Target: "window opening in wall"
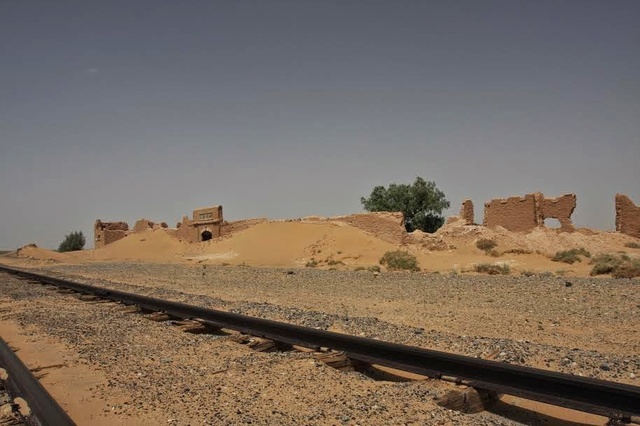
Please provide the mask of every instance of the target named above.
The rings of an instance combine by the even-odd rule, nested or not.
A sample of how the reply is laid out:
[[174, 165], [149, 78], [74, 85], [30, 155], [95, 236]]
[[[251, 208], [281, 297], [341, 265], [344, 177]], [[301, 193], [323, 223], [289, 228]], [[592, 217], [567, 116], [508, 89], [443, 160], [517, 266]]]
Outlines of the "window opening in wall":
[[546, 228], [553, 229], [560, 229], [561, 227], [561, 225], [558, 219], [552, 218], [548, 218], [544, 219], [544, 224]]

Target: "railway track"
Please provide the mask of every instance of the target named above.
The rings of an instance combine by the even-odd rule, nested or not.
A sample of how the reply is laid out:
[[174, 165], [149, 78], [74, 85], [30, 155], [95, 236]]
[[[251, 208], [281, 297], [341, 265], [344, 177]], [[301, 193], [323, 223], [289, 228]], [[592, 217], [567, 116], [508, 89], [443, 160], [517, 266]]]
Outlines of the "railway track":
[[621, 423], [640, 422], [640, 387], [486, 360], [321, 330], [211, 309], [103, 288], [7, 267], [0, 266], [0, 270], [29, 280], [138, 307], [144, 310], [160, 312], [170, 318], [195, 320], [211, 328], [229, 329], [289, 345], [296, 345], [313, 349], [328, 348], [344, 352], [348, 358], [364, 363], [380, 365], [434, 378], [454, 380], [482, 390], [511, 395], [590, 413], [601, 415]]
[[11, 399], [21, 398], [27, 403], [29, 414], [24, 416], [20, 415], [17, 417], [22, 417], [23, 422], [18, 421], [12, 424], [21, 424], [45, 426], [71, 426], [75, 424], [66, 413], [43, 387], [35, 376], [31, 372], [27, 366], [23, 364], [4, 340], [0, 338], [0, 365], [6, 372], [6, 377], [2, 381], [2, 386], [8, 393]]

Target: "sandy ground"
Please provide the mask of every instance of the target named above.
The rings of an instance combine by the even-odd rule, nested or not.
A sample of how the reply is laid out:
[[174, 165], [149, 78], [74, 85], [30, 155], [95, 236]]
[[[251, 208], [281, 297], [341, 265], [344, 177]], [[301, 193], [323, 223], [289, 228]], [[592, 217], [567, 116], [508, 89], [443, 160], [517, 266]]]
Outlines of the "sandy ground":
[[[587, 278], [591, 267], [586, 260], [570, 265], [549, 260], [556, 251], [584, 247], [593, 254], [626, 252], [630, 257], [640, 257], [640, 250], [624, 247], [632, 238], [614, 233], [583, 230], [571, 234], [542, 229], [522, 234], [452, 222], [431, 235], [416, 232], [395, 242], [339, 221], [315, 219], [277, 222], [261, 221], [221, 239], [195, 244], [182, 243], [160, 229], [135, 233], [102, 249], [60, 253], [29, 245], [0, 257], [0, 262], [117, 289], [335, 331], [496, 360], [637, 385], [640, 374], [640, 279]], [[432, 380], [403, 383], [374, 380], [364, 374], [339, 372], [299, 352], [258, 353], [221, 335], [179, 333], [170, 323], [158, 323], [122, 311], [117, 305], [89, 303], [2, 275], [0, 279], [0, 335], [19, 351], [20, 356], [43, 375], [42, 381], [79, 424], [111, 425], [202, 424], [311, 424], [326, 425], [430, 424], [509, 425], [514, 423], [555, 425], [604, 424], [603, 419], [534, 404], [508, 397], [491, 412], [468, 416], [438, 407], [433, 401], [452, 385]], [[401, 249], [417, 256], [422, 273], [355, 271], [375, 266], [386, 251]], [[493, 277], [470, 272], [477, 263], [509, 264], [512, 275]], [[491, 256], [476, 248], [476, 242], [483, 237], [497, 241], [497, 256]]]
[[147, 320], [142, 315], [126, 313], [118, 305], [89, 303], [2, 275], [1, 309], [3, 317], [0, 333], [30, 366], [46, 373], [41, 381], [78, 424], [107, 425], [183, 425], [196, 424], [233, 425], [237, 424], [282, 425], [314, 424], [324, 425], [407, 424], [513, 424], [509, 420], [493, 414], [464, 415], [438, 407], [432, 400], [453, 386], [440, 381], [397, 382], [375, 381], [359, 373], [343, 373], [316, 361], [308, 354], [297, 352], [260, 353], [220, 335], [195, 335], [179, 331], [168, 323], [158, 323]]
[[[13, 345], [21, 348], [34, 365], [51, 367], [43, 381], [54, 387], [71, 412], [96, 424], [246, 424], [427, 424], [512, 424], [512, 419], [527, 424], [574, 424], [556, 421], [560, 416], [582, 424], [604, 424], [604, 419], [550, 410], [553, 415], [544, 420], [523, 408], [527, 402], [511, 400], [494, 414], [462, 415], [437, 407], [432, 399], [443, 394], [450, 385], [434, 381], [403, 383], [376, 381], [359, 373], [340, 373], [313, 360], [307, 355], [294, 352], [257, 353], [222, 336], [181, 333], [167, 323], [153, 323], [138, 315], [124, 314], [116, 305], [81, 302], [70, 296], [2, 277], [1, 333]], [[223, 267], [150, 264], [100, 263], [85, 265], [51, 265], [44, 272], [137, 293], [357, 335], [481, 357], [493, 355], [496, 360], [637, 385], [640, 368], [639, 280], [571, 278], [569, 287], [565, 278], [508, 276], [447, 276], [440, 274], [383, 273], [378, 276], [367, 272], [271, 269], [231, 266]]]

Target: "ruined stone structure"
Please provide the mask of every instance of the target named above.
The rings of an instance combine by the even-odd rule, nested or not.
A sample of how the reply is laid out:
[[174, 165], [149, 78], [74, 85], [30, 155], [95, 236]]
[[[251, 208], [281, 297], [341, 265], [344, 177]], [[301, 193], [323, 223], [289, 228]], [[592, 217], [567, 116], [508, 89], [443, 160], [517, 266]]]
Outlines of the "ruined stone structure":
[[571, 217], [576, 207], [576, 194], [566, 194], [556, 198], [546, 198], [540, 193], [535, 193], [538, 219], [538, 224], [544, 227], [544, 220], [552, 218], [559, 220], [561, 231], [572, 232], [576, 230], [571, 220]]
[[222, 206], [214, 206], [194, 210], [192, 220], [185, 216], [181, 222], [177, 224], [177, 229], [168, 229], [168, 225], [164, 222], [155, 222], [145, 219], [141, 219], [136, 222], [133, 229], [129, 231], [129, 225], [125, 222], [104, 222], [97, 220], [94, 226], [94, 247], [99, 248], [123, 238], [132, 233], [141, 233], [150, 230], [154, 230], [163, 229], [171, 235], [181, 240], [189, 242], [198, 242], [220, 237], [223, 220], [222, 210]]
[[103, 222], [98, 219], [94, 225], [94, 247], [99, 248], [123, 238], [129, 234], [129, 228], [127, 222]]
[[182, 222], [177, 224], [177, 230], [174, 235], [179, 239], [191, 242], [199, 242], [209, 240], [213, 238], [217, 238], [221, 236], [221, 228], [223, 221], [223, 211], [222, 206], [213, 206], [194, 210], [192, 214], [192, 220], [185, 216], [183, 217]]
[[640, 238], [640, 207], [635, 205], [631, 199], [625, 195], [621, 194], [616, 194], [615, 200], [616, 220], [615, 218], [616, 231], [636, 238]]
[[132, 233], [139, 233], [149, 229], [153, 230], [155, 229], [164, 228], [165, 230], [169, 226], [164, 222], [159, 223], [159, 224], [149, 220], [145, 219], [139, 219], [135, 224]]
[[474, 225], [474, 206], [472, 200], [467, 199], [463, 201], [462, 206], [460, 213], [460, 217], [463, 221], [465, 225]]
[[505, 199], [495, 199], [485, 204], [483, 225], [494, 228], [500, 226], [510, 231], [529, 232], [538, 227], [544, 227], [544, 219], [556, 218], [560, 223], [560, 231], [572, 232], [576, 230], [571, 221], [571, 216], [576, 206], [576, 194], [566, 194], [557, 198], [545, 198], [541, 192], [518, 197], [512, 197]]

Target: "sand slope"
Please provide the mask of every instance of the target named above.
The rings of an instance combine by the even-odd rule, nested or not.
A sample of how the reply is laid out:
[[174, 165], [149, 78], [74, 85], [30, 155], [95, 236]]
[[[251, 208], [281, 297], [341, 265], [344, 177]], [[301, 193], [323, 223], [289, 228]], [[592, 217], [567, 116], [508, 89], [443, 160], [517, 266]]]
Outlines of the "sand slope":
[[[212, 263], [247, 264], [257, 266], [278, 266], [282, 267], [303, 266], [313, 259], [324, 265], [332, 260], [347, 265], [376, 264], [384, 252], [399, 248], [397, 246], [379, 239], [347, 224], [330, 222], [269, 222], [259, 224], [239, 232], [227, 239], [197, 244], [189, 247], [185, 255], [187, 258]], [[338, 263], [326, 266], [345, 266]]]

